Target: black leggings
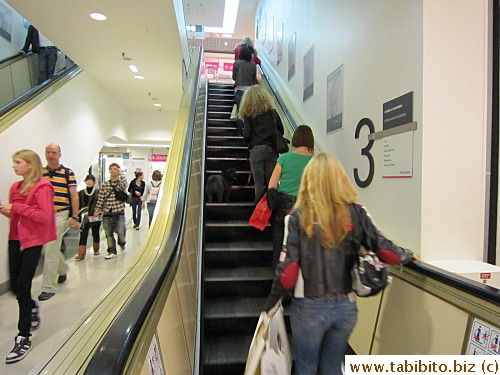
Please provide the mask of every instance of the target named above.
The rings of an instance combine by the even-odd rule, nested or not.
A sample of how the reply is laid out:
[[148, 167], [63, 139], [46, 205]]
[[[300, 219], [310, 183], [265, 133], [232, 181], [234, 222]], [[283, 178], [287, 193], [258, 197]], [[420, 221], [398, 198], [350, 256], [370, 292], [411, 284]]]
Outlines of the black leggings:
[[10, 280], [12, 292], [16, 295], [19, 306], [19, 316], [18, 325], [19, 335], [26, 337], [31, 336], [30, 332], [31, 326], [31, 311], [36, 305], [35, 301], [31, 298], [32, 281], [41, 255], [42, 245], [32, 247], [21, 250], [20, 245], [20, 241], [16, 240], [9, 240], [9, 245], [8, 249], [9, 255], [9, 264]]
[[93, 242], [95, 243], [99, 243], [100, 241], [100, 232], [99, 234], [101, 222], [97, 221], [98, 222], [91, 222], [85, 223], [82, 227], [80, 235], [79, 245], [86, 245], [89, 231], [91, 228], [92, 232]]

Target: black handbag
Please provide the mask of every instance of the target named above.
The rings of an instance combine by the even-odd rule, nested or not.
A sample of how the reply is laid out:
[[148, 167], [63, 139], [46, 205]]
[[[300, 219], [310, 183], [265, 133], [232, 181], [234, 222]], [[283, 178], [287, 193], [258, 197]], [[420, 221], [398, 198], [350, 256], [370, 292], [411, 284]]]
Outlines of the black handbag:
[[126, 203], [131, 204], [132, 200], [132, 196], [130, 195], [126, 192], [122, 190], [118, 190], [114, 187], [116, 186], [112, 186], [115, 196], [115, 198], [119, 201]]
[[286, 153], [289, 151], [289, 146], [287, 145], [291, 142], [281, 134], [280, 133], [277, 128], [276, 113], [273, 109], [272, 113], [274, 124], [275, 126], [273, 138], [273, 148], [277, 153], [281, 154]]
[[[367, 297], [375, 295], [382, 291], [392, 280], [390, 273], [386, 265], [381, 261], [378, 258], [374, 252], [368, 251], [363, 252], [361, 245], [354, 234], [354, 231], [351, 231], [352, 241], [352, 247], [356, 253], [355, 256], [354, 265], [351, 271], [352, 284], [352, 288], [358, 297]], [[351, 209], [351, 215], [357, 212]]]
[[391, 279], [389, 272], [385, 264], [379, 260], [377, 256], [372, 252], [366, 252], [366, 253], [358, 255], [351, 273], [352, 281], [352, 287], [357, 296], [362, 297], [367, 297], [375, 295], [382, 291], [387, 286]]

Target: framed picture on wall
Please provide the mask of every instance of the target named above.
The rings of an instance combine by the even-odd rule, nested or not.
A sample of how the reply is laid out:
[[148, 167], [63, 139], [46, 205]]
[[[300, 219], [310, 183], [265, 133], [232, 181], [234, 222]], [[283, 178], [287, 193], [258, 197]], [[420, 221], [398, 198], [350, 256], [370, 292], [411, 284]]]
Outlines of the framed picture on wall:
[[343, 112], [343, 98], [344, 76], [344, 64], [342, 64], [327, 77], [327, 119], [326, 134], [342, 128]]
[[274, 47], [274, 17], [271, 17], [270, 23], [269, 26], [269, 30], [267, 40], [268, 38], [268, 47], [269, 53], [271, 53]]
[[294, 33], [290, 40], [288, 44], [288, 80], [290, 81], [291, 78], [295, 75], [296, 69], [296, 33]]
[[277, 32], [276, 42], [277, 54], [277, 64], [278, 66], [281, 62], [283, 58], [283, 41], [284, 25], [282, 22]]
[[262, 6], [260, 6], [257, 14], [258, 14], [256, 21], [256, 38], [259, 43], [262, 38]]
[[305, 101], [313, 95], [314, 91], [314, 44], [304, 56], [304, 82], [303, 97], [303, 101]]
[[0, 35], [8, 41], [11, 42], [12, 28], [12, 11], [4, 5], [5, 4], [0, 3]]

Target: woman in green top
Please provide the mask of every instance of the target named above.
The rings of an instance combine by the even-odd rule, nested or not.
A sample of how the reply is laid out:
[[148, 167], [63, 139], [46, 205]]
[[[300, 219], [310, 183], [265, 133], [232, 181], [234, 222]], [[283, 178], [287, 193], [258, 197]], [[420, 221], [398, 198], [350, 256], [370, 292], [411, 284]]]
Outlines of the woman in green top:
[[303, 171], [307, 164], [314, 154], [314, 138], [312, 130], [308, 125], [300, 125], [296, 129], [292, 138], [292, 146], [295, 147], [295, 151], [283, 154], [278, 159], [269, 182], [268, 189], [277, 189], [279, 194], [279, 200], [278, 207], [274, 210], [271, 219], [273, 251], [273, 270], [277, 264], [283, 243], [284, 229], [284, 217], [294, 206], [297, 196]]

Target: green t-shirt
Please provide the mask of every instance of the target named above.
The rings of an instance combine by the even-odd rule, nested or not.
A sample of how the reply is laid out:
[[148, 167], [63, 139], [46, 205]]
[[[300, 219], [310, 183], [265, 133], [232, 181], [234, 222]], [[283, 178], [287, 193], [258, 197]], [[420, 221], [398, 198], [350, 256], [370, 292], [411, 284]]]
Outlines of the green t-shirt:
[[306, 156], [290, 152], [280, 155], [277, 161], [282, 168], [282, 173], [280, 178], [278, 191], [285, 194], [297, 196], [303, 171], [309, 161], [311, 160], [312, 156]]

